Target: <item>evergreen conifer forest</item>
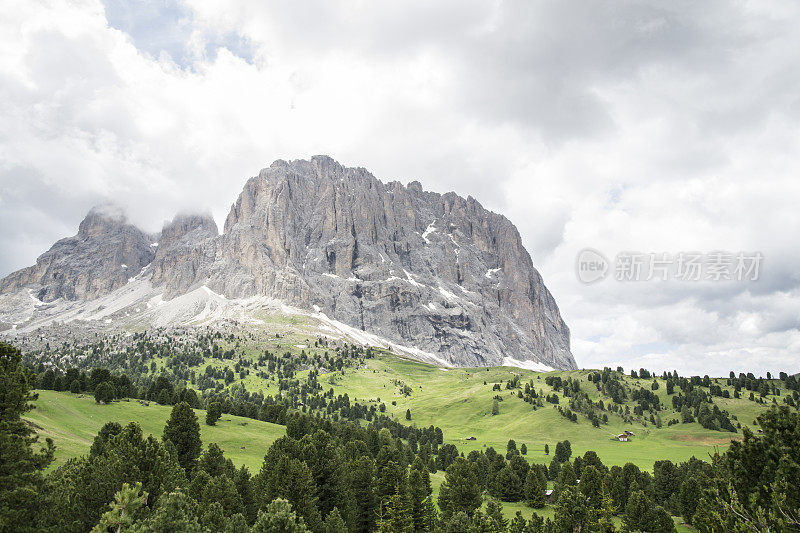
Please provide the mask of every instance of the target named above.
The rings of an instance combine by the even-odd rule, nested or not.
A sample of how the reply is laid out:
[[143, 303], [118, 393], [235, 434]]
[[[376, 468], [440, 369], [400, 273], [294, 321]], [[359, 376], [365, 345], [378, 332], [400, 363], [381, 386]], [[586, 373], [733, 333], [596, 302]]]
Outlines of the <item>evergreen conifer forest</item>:
[[[185, 352], [169, 352], [143, 334], [137, 348], [101, 358], [108, 366], [52, 362], [73, 362], [61, 349], [25, 354], [10, 344], [2, 343], [0, 522], [1, 531], [491, 531], [789, 531], [799, 528], [800, 458], [796, 377], [785, 374], [770, 380], [732, 373], [728, 378], [654, 376], [644, 368], [626, 375], [616, 370], [539, 373], [505, 369], [440, 369], [351, 345], [326, 345], [324, 338], [303, 349], [303, 367], [295, 367], [299, 355], [254, 354], [233, 339], [207, 344], [210, 357], [199, 349], [205, 341], [184, 344]], [[658, 436], [681, 428], [683, 437], [718, 435], [722, 446], [695, 445], [679, 453], [706, 451], [681, 460], [658, 456], [675, 454]], [[574, 437], [543, 444], [507, 418], [520, 419], [519, 408]], [[625, 447], [645, 440], [650, 463], [625, 461]], [[449, 388], [451, 405], [421, 409], [422, 394], [440, 394]], [[465, 419], [460, 409], [478, 407], [485, 403], [476, 417], [504, 426], [491, 431]], [[248, 392], [250, 373], [271, 382], [262, 393]], [[620, 442], [617, 427], [628, 427], [629, 442]], [[207, 359], [225, 364], [196, 370]], [[80, 412], [87, 413], [85, 427], [79, 428]], [[421, 425], [440, 417], [441, 424]]]

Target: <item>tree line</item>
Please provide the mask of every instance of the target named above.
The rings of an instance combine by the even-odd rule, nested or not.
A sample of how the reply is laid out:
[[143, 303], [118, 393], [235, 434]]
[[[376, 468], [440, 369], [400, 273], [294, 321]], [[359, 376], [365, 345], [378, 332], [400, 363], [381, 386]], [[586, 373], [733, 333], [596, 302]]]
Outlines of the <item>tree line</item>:
[[[558, 442], [550, 468], [529, 464], [511, 440], [504, 455], [490, 448], [463, 455], [450, 443], [439, 447], [445, 477], [435, 502], [423, 448], [390, 428], [294, 412], [286, 414], [286, 434], [270, 446], [258, 473], [235, 467], [219, 446], [201, 441], [199, 421], [187, 401], [176, 403], [160, 437], [145, 436], [137, 424], [104, 424], [87, 454], [44, 474], [55, 453], [52, 441], [40, 442], [22, 416], [36, 399], [30, 388], [35, 374], [21, 363], [20, 352], [8, 344], [0, 344], [0, 531], [226, 531], [399, 532], [422, 531], [471, 532], [533, 532], [614, 531], [618, 516], [625, 531], [673, 531], [672, 513], [679, 513], [700, 531], [787, 531], [800, 529], [800, 414], [787, 406], [775, 406], [759, 416], [760, 435], [744, 428], [742, 441], [734, 441], [726, 453], [714, 455], [709, 462], [693, 459], [681, 464], [657, 460], [651, 473], [630, 464], [607, 467], [593, 451], [573, 458], [569, 441]], [[502, 501], [524, 501], [534, 509], [545, 505], [548, 479], [555, 482], [550, 495], [555, 516], [544, 521], [533, 511], [528, 519], [521, 512], [508, 521], [502, 514]]]

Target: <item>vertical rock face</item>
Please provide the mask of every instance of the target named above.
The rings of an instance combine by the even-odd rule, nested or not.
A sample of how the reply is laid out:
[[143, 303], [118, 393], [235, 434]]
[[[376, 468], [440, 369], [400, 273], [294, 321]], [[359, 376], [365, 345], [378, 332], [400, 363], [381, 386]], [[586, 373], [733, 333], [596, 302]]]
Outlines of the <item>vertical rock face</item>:
[[124, 215], [114, 207], [93, 208], [80, 224], [78, 235], [57, 241], [50, 249], [37, 259], [36, 264], [11, 274], [0, 282], [0, 292], [4, 293], [25, 288], [33, 289], [32, 294], [45, 303], [61, 298], [68, 300], [91, 299], [110, 292], [126, 284], [131, 277], [135, 276], [153, 260], [154, 252], [150, 237], [127, 221]]
[[523, 246], [517, 229], [504, 217], [488, 211], [472, 198], [464, 199], [453, 193], [442, 195], [423, 191], [419, 184], [382, 183], [364, 169], [344, 168], [329, 157], [318, 156], [309, 161], [277, 162], [249, 181], [226, 219], [221, 252], [227, 267], [218, 269], [209, 286], [229, 297], [269, 295], [300, 307], [318, 307], [332, 317], [353, 326], [434, 353], [460, 365], [500, 364], [505, 357], [535, 361], [557, 368], [576, 368], [569, 347], [569, 330], [561, 318], [557, 306]]
[[484, 209], [476, 199], [424, 191], [419, 183], [381, 182], [363, 168], [346, 168], [324, 155], [305, 161], [277, 161], [248, 181], [227, 217], [222, 235], [209, 215], [179, 215], [162, 230], [156, 250], [146, 235], [118, 216], [94, 211], [83, 221], [78, 236], [59, 241], [33, 265], [2, 280], [0, 293], [34, 287], [42, 300], [92, 298], [113, 290], [150, 265], [143, 273], [167, 300], [203, 285], [229, 299], [262, 296], [305, 309], [313, 309], [351, 326], [434, 354], [457, 366], [501, 365], [507, 357], [563, 369], [577, 367], [570, 351], [569, 331], [522, 242], [519, 233], [509, 219]]
[[207, 215], [178, 215], [162, 229], [156, 253], [152, 263], [152, 283], [164, 287], [164, 298], [169, 299], [189, 291], [205, 280], [209, 274], [209, 268], [215, 260], [216, 238], [218, 234], [218, 228], [212, 217]]

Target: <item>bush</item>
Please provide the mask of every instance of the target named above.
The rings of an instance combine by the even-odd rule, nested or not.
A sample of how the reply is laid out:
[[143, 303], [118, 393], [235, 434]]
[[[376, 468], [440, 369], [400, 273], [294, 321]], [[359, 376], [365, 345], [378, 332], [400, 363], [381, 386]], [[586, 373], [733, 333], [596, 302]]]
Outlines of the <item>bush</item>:
[[222, 412], [221, 408], [221, 404], [218, 402], [210, 402], [207, 407], [206, 422], [207, 425], [214, 426], [216, 422], [221, 416]]
[[94, 396], [97, 403], [102, 403], [107, 404], [114, 400], [115, 396], [115, 392], [114, 388], [112, 384], [108, 382], [103, 382], [98, 384], [94, 392]]

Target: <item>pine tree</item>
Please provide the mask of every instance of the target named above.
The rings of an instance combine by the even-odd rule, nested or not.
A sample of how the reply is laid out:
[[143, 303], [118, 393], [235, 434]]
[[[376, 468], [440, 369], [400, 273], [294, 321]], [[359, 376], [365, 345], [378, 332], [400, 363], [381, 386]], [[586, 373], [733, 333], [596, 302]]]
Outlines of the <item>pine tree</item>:
[[407, 486], [406, 469], [394, 461], [390, 460], [382, 467], [379, 466], [376, 473], [375, 490], [375, 494], [379, 505], [383, 504], [385, 508], [389, 500], [399, 490], [404, 497], [407, 495]]
[[312, 436], [314, 454], [313, 458], [309, 458], [307, 462], [311, 470], [317, 490], [319, 511], [323, 515], [329, 514], [340, 495], [340, 470], [337, 466], [338, 460], [334, 443], [329, 433], [323, 430], [316, 430]]
[[443, 529], [445, 533], [462, 533], [475, 530], [473, 523], [469, 516], [463, 511], [459, 511], [446, 521]]
[[590, 506], [594, 508], [600, 508], [601, 504], [602, 482], [602, 476], [595, 467], [590, 465], [584, 468], [581, 477], [579, 488], [580, 492], [586, 496], [589, 501]]
[[548, 479], [555, 481], [558, 477], [561, 467], [561, 465], [557, 459], [554, 456], [549, 466], [548, 471]]
[[194, 412], [187, 403], [181, 402], [173, 407], [170, 418], [164, 428], [163, 440], [171, 442], [176, 449], [179, 464], [189, 473], [193, 471], [201, 452], [202, 446], [199, 423]]
[[225, 474], [233, 476], [235, 472], [235, 468], [231, 460], [225, 458], [222, 449], [216, 443], [212, 442], [202, 454], [199, 459], [198, 463], [198, 467], [206, 472], [212, 477], [219, 476]]
[[650, 511], [651, 503], [645, 494], [640, 490], [636, 490], [629, 496], [623, 517], [623, 523], [626, 531], [647, 530], [648, 523], [647, 518]]
[[567, 487], [577, 487], [577, 477], [571, 462], [565, 462], [560, 470], [559, 474], [554, 487], [553, 499], [558, 500], [562, 491]]
[[508, 528], [508, 533], [528, 533], [528, 525], [526, 520], [522, 515], [521, 511], [516, 511], [514, 518], [511, 521]]
[[256, 521], [251, 529], [251, 533], [305, 533], [309, 531], [304, 522], [302, 517], [300, 517], [293, 511], [290, 503], [283, 499], [276, 499], [269, 504], [265, 510], [260, 510]]
[[193, 507], [194, 502], [181, 492], [175, 491], [160, 499], [154, 511], [144, 521], [134, 525], [131, 532], [140, 533], [170, 532], [199, 533], [203, 531], [195, 515]]
[[657, 505], [647, 514], [647, 527], [648, 531], [656, 531], [666, 533], [671, 533], [675, 531], [675, 526], [671, 516], [663, 507]]
[[266, 476], [267, 480], [266, 493], [260, 496], [268, 501], [274, 498], [286, 499], [298, 515], [303, 518], [305, 524], [309, 529], [318, 530], [322, 523], [322, 519], [317, 506], [317, 491], [311, 471], [305, 462], [297, 459], [291, 459], [286, 455], [281, 455], [275, 464], [269, 464], [266, 458], [260, 476]]
[[591, 531], [596, 522], [594, 510], [588, 505], [588, 501], [584, 495], [580, 493], [572, 486], [566, 486], [560, 495], [555, 506], [554, 525], [556, 531]]
[[[523, 484], [530, 469], [530, 465], [521, 455], [515, 455], [510, 458], [509, 465], [519, 479]], [[520, 493], [520, 494], [522, 498], [522, 493]]]
[[486, 516], [492, 531], [506, 531], [508, 523], [508, 520], [504, 518], [502, 510], [502, 505], [494, 499], [490, 499], [487, 503], [486, 512]]
[[503, 501], [514, 502], [519, 501], [524, 497], [523, 483], [508, 463], [494, 477], [492, 483], [492, 489], [491, 493]]
[[46, 517], [54, 530], [89, 530], [96, 524], [119, 488], [125, 483], [132, 484], [139, 481], [151, 501], [158, 502], [162, 495], [171, 491], [184, 484], [184, 472], [178, 463], [175, 452], [168, 449], [171, 445], [163, 443], [151, 436], [144, 437], [140, 425], [131, 422], [117, 435], [105, 442], [102, 451], [96, 456], [73, 459], [58, 469], [58, 474], [49, 477], [53, 489], [49, 490], [51, 515]]
[[48, 369], [43, 375], [41, 379], [39, 384], [39, 388], [46, 390], [53, 390], [54, 383], [55, 379], [55, 373], [52, 369]]
[[242, 513], [245, 511], [244, 506], [234, 483], [228, 476], [223, 474], [212, 478], [202, 492], [202, 496], [199, 502], [207, 506], [215, 503], [221, 505], [223, 511], [225, 516], [230, 516], [237, 513]]
[[21, 364], [21, 352], [8, 343], [0, 342], [0, 531], [28, 531], [36, 529], [36, 521], [39, 515], [39, 500], [44, 481], [42, 473], [44, 469], [53, 460], [54, 448], [51, 438], [46, 440], [46, 445], [35, 452], [33, 446], [37, 443], [38, 437], [34, 435], [32, 430], [20, 417], [34, 407], [32, 403], [38, 396], [30, 392], [32, 376], [27, 373]]
[[565, 440], [557, 443], [554, 457], [561, 463], [567, 462], [571, 456], [571, 445], [569, 441]]
[[326, 518], [324, 523], [325, 533], [348, 533], [346, 525], [339, 512], [337, 507], [334, 507]]
[[411, 513], [415, 531], [432, 531], [435, 520], [435, 509], [431, 498], [432, 492], [429, 471], [423, 464], [420, 458], [416, 457], [409, 473], [409, 495], [411, 503]]
[[170, 395], [166, 389], [161, 389], [156, 399], [157, 403], [161, 405], [168, 405], [170, 402]]
[[200, 522], [201, 526], [207, 531], [223, 531], [227, 528], [228, 522], [223, 506], [218, 502], [207, 503], [202, 510]]
[[482, 502], [479, 485], [469, 463], [463, 458], [459, 457], [446, 469], [445, 478], [440, 488], [438, 503], [444, 520], [448, 520], [454, 515], [462, 511], [468, 516], [472, 516], [476, 509], [480, 507]]
[[507, 444], [507, 452], [515, 452], [517, 451], [517, 447], [516, 442], [514, 439], [510, 439]]
[[226, 528], [224, 533], [250, 533], [250, 528], [247, 519], [242, 514], [238, 513], [230, 517]]
[[598, 511], [598, 529], [600, 533], [611, 533], [616, 531], [613, 520], [613, 517], [616, 513], [617, 509], [613, 504], [613, 499], [610, 492], [607, 489], [605, 483], [603, 483], [601, 489], [601, 496], [600, 498], [601, 504]]
[[695, 477], [689, 477], [682, 483], [678, 499], [681, 514], [686, 522], [686, 523], [691, 524], [699, 500], [702, 494], [702, 490], [699, 483]]
[[108, 382], [100, 382], [94, 390], [94, 397], [96, 402], [106, 404], [110, 403], [114, 399], [115, 395], [114, 389], [112, 384]]
[[187, 495], [198, 501], [202, 500], [204, 490], [208, 485], [212, 478], [205, 470], [196, 469], [189, 485], [187, 488]]
[[535, 464], [529, 471], [526, 477], [524, 488], [526, 501], [529, 506], [535, 508], [544, 508], [546, 501], [546, 484], [542, 487], [540, 480], [540, 470]]
[[244, 515], [249, 523], [254, 522], [257, 515], [257, 507], [255, 495], [250, 473], [246, 466], [242, 465], [236, 472], [234, 476], [234, 482], [244, 507]]
[[438, 513], [435, 505], [432, 496], [428, 496], [424, 501], [422, 505], [422, 518], [421, 529], [417, 531], [429, 532], [435, 530], [438, 519]]
[[348, 463], [345, 476], [346, 484], [349, 488], [351, 504], [351, 516], [348, 520], [353, 526], [354, 531], [361, 533], [372, 531], [375, 522], [376, 512], [376, 506], [375, 497], [372, 486], [374, 464], [370, 457], [364, 456]]
[[214, 426], [221, 416], [222, 412], [221, 408], [221, 404], [218, 402], [209, 402], [207, 406], [206, 415], [206, 425]]
[[382, 511], [380, 514], [381, 518], [378, 523], [378, 531], [388, 533], [409, 533], [415, 530], [412, 517], [408, 507], [407, 496], [401, 488], [397, 486], [394, 494], [391, 495], [385, 503], [381, 504]]
[[92, 529], [92, 533], [105, 533], [111, 530], [116, 532], [123, 531], [127, 531], [133, 523], [137, 512], [141, 507], [147, 503], [147, 492], [142, 492], [142, 483], [136, 482], [133, 487], [126, 483], [124, 483], [119, 491], [115, 494], [115, 499], [110, 505], [111, 509], [102, 515], [99, 523]]
[[103, 453], [109, 440], [122, 432], [123, 428], [118, 422], [106, 422], [100, 430], [94, 440], [89, 452], [89, 457], [96, 457]]

